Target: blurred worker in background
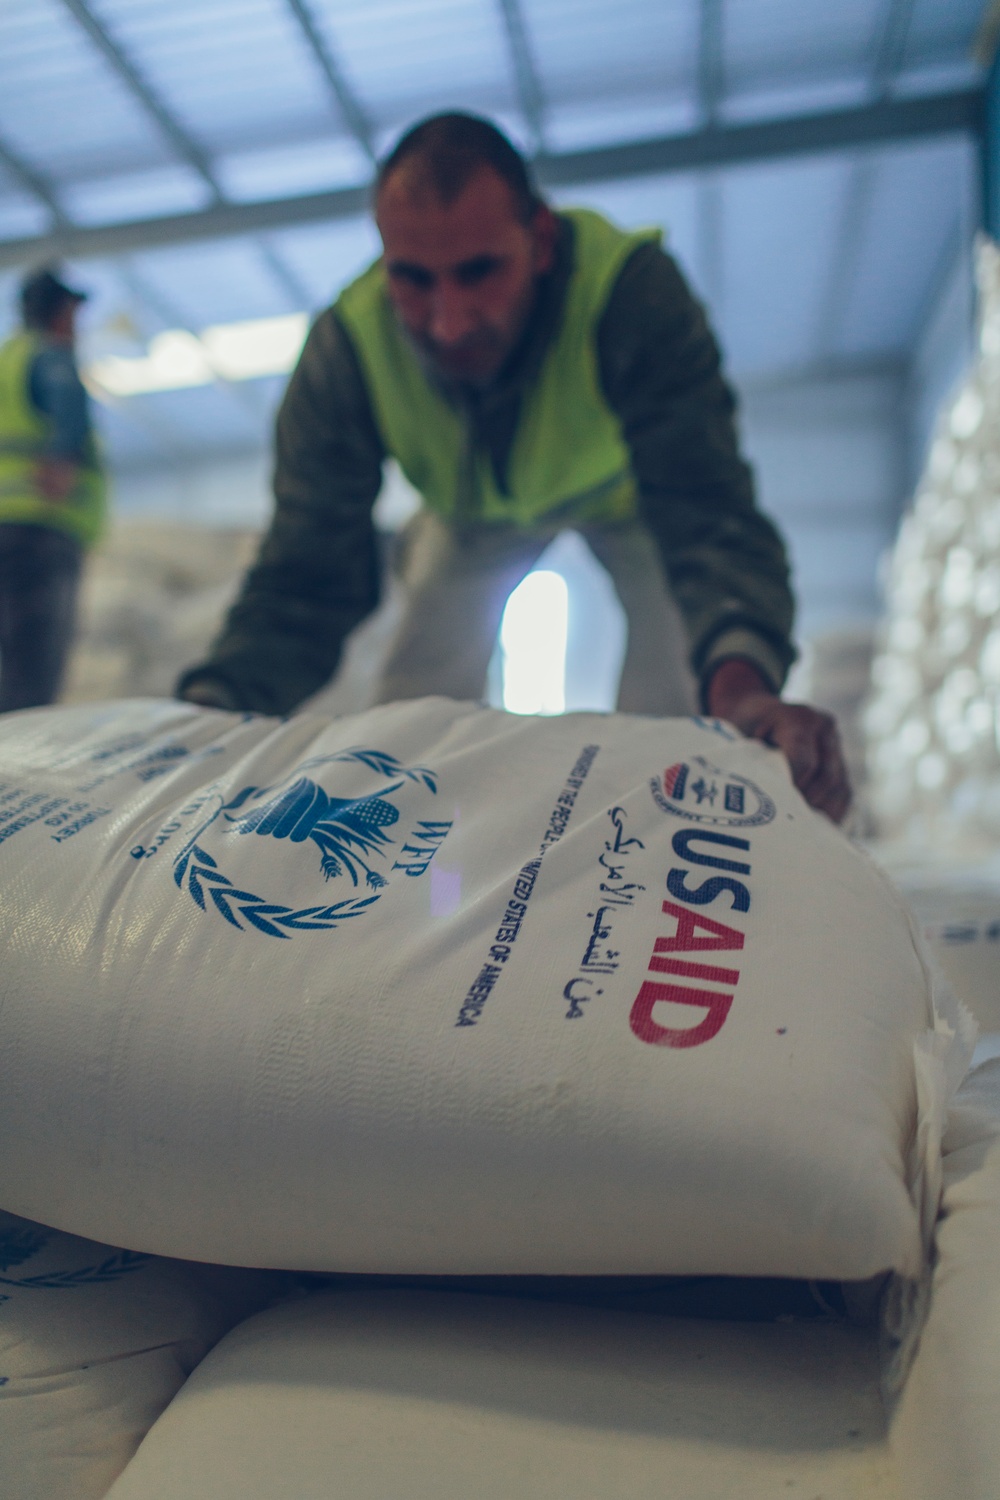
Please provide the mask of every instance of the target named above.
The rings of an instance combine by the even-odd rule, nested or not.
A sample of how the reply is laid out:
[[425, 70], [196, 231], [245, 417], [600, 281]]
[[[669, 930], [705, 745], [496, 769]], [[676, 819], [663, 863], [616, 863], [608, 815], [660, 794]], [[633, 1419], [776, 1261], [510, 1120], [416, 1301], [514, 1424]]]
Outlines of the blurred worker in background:
[[835, 820], [843, 816], [850, 796], [834, 723], [828, 716], [777, 696], [794, 653], [790, 640], [793, 612], [784, 544], [754, 503], [752, 477], [738, 450], [732, 394], [720, 374], [720, 355], [703, 313], [653, 230], [626, 234], [592, 211], [553, 212], [535, 193], [522, 157], [494, 126], [475, 117], [451, 113], [426, 120], [405, 135], [378, 171], [374, 210], [385, 253], [314, 323], [277, 419], [276, 515], [209, 658], [181, 678], [180, 695], [206, 705], [285, 714], [324, 683], [337, 665], [344, 639], [378, 602], [378, 563], [372, 513], [386, 457], [395, 457], [425, 503], [403, 540], [404, 620], [383, 669], [378, 702], [435, 693], [479, 699], [506, 598], [561, 529], [577, 529], [608, 570], [628, 615], [629, 641], [618, 707], [657, 715], [692, 711], [694, 673], [703, 709], [784, 750], [802, 793]]
[[105, 482], [97, 455], [86, 394], [75, 361], [75, 316], [86, 294], [68, 286], [48, 267], [30, 274], [21, 287], [22, 329], [0, 347], [0, 712], [52, 703], [57, 697], [73, 636], [83, 553], [101, 531], [105, 508]]

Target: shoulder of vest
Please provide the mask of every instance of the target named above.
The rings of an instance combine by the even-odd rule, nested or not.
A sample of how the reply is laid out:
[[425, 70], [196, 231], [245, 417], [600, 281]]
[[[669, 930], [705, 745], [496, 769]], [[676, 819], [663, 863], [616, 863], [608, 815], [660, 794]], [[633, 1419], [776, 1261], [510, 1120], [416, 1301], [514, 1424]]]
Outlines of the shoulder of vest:
[[561, 211], [560, 216], [566, 219], [573, 225], [577, 244], [598, 255], [614, 253], [623, 250], [627, 253], [642, 244], [650, 242], [660, 243], [663, 237], [661, 228], [653, 226], [644, 227], [636, 230], [624, 230], [594, 210], [583, 208], [571, 208]]
[[333, 305], [334, 311], [349, 323], [354, 318], [371, 312], [380, 302], [384, 294], [386, 280], [383, 261], [380, 257], [342, 290]]
[[31, 359], [41, 346], [37, 335], [29, 330], [20, 330], [12, 335], [0, 344], [0, 357], [13, 360], [20, 358]]
[[569, 209], [563, 215], [573, 226], [574, 238], [572, 252], [573, 262], [567, 305], [567, 317], [574, 320], [582, 317], [587, 323], [600, 317], [619, 273], [634, 250], [647, 243], [658, 243], [662, 237], [661, 231], [655, 228], [632, 231], [622, 230], [598, 213], [585, 209]]

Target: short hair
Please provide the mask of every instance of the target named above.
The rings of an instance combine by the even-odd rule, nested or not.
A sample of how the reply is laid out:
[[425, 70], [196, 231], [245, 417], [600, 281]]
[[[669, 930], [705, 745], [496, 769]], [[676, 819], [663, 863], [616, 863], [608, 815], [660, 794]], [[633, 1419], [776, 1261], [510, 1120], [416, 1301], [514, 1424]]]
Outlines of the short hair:
[[378, 166], [374, 188], [376, 198], [390, 175], [403, 165], [412, 163], [416, 167], [418, 185], [429, 188], [445, 206], [456, 200], [476, 173], [484, 167], [491, 169], [509, 186], [518, 218], [529, 223], [542, 201], [534, 186], [527, 162], [502, 132], [485, 118], [459, 112], [448, 112], [427, 118], [410, 129]]

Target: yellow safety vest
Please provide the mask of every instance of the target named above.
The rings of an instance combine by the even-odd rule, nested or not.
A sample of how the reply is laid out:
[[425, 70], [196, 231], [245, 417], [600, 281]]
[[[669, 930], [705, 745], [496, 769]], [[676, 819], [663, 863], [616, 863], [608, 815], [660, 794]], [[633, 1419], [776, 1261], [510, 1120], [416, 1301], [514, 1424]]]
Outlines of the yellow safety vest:
[[101, 534], [106, 510], [106, 488], [93, 435], [89, 439], [75, 486], [63, 502], [49, 502], [38, 490], [35, 476], [38, 463], [44, 457], [50, 429], [49, 420], [32, 405], [29, 388], [30, 365], [41, 344], [35, 333], [21, 332], [0, 346], [0, 524], [21, 523], [36, 524], [68, 531], [87, 547]]
[[342, 292], [335, 309], [355, 344], [383, 444], [430, 507], [447, 519], [513, 524], [528, 528], [547, 521], [619, 521], [636, 514], [636, 488], [620, 423], [600, 389], [595, 333], [618, 273], [637, 245], [661, 238], [657, 230], [624, 233], [595, 212], [577, 209], [566, 214], [574, 226], [573, 261], [562, 321], [532, 384], [525, 390], [507, 471], [508, 494], [499, 489], [488, 454], [471, 450], [462, 417], [428, 379], [388, 300], [383, 262], [378, 261]]

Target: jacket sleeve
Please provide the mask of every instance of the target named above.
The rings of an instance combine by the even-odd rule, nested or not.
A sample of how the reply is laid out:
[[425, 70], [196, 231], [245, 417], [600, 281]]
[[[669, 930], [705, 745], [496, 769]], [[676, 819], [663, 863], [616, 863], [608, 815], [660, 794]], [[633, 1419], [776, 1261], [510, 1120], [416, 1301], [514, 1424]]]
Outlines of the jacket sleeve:
[[693, 669], [703, 683], [714, 666], [729, 657], [750, 659], [777, 691], [795, 654], [790, 637], [794, 612], [785, 547], [775, 527], [755, 506], [752, 472], [740, 456], [735, 423], [735, 398], [721, 375], [719, 351], [700, 305], [692, 295], [674, 261], [656, 244], [647, 244], [632, 253], [619, 276], [597, 329], [597, 351], [602, 388], [621, 422], [639, 490], [641, 512], [660, 548], [664, 566], [689, 634]]
[[275, 507], [272, 522], [208, 658], [184, 673], [176, 688], [180, 695], [196, 685], [216, 693], [219, 705], [272, 714], [287, 713], [326, 682], [336, 668], [346, 635], [377, 606], [379, 591], [378, 549], [371, 511], [381, 485], [383, 451], [355, 352], [332, 308], [319, 316], [309, 335], [279, 411], [276, 430]]
[[31, 402], [40, 413], [49, 419], [49, 432], [44, 449], [46, 456], [80, 463], [86, 455], [91, 428], [87, 394], [80, 378], [72, 351], [58, 346], [43, 347], [34, 357], [29, 370], [29, 394]]

